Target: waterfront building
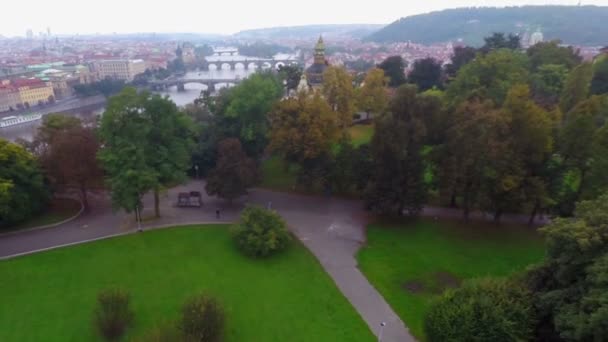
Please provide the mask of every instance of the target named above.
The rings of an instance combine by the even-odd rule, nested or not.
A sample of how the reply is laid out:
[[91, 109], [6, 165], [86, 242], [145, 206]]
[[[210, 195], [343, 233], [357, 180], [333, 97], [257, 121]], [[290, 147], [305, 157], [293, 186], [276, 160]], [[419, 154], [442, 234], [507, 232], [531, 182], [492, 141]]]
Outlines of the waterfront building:
[[55, 95], [53, 85], [49, 82], [44, 82], [35, 78], [19, 78], [12, 80], [3, 80], [0, 84], [0, 112], [4, 112], [22, 108], [28, 108], [32, 106], [44, 104], [55, 101]]
[[146, 68], [146, 62], [140, 59], [116, 59], [114, 60], [102, 60], [94, 62], [93, 66], [98, 75], [99, 79], [112, 78], [126, 81], [127, 82], [133, 81], [136, 76], [145, 72]]

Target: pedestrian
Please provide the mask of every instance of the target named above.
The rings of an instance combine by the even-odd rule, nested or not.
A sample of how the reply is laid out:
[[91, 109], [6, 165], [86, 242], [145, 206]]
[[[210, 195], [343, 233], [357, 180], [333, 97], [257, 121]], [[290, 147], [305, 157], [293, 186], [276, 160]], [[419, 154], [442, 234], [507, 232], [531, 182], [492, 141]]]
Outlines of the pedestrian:
[[219, 221], [220, 217], [220, 210], [218, 207], [216, 210], [216, 219], [218, 219]]

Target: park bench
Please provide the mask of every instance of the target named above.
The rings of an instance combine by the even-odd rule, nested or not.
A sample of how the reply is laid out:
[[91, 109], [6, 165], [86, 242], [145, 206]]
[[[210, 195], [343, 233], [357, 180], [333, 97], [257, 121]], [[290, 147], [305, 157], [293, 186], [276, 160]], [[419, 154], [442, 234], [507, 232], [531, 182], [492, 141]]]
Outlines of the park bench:
[[187, 207], [202, 207], [203, 204], [202, 197], [201, 193], [197, 191], [193, 191], [189, 192], [182, 192], [178, 194], [177, 208], [178, 207], [182, 208]]

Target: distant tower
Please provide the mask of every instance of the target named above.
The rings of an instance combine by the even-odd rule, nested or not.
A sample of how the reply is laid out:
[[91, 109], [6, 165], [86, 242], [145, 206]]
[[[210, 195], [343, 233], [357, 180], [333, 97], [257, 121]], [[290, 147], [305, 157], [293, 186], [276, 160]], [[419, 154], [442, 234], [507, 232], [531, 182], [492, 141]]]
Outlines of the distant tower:
[[539, 27], [536, 32], [533, 33], [530, 38], [529, 45], [532, 46], [533, 46], [544, 41], [544, 36], [542, 32], [541, 31], [540, 27]]
[[325, 55], [325, 45], [322, 36], [320, 36], [318, 41], [315, 47], [314, 59], [314, 63], [317, 64], [326, 64]]
[[51, 37], [51, 31], [50, 27], [47, 27], [47, 33], [48, 37]]
[[26, 36], [28, 40], [34, 39], [33, 38], [34, 35], [32, 29], [28, 29], [26, 32]]

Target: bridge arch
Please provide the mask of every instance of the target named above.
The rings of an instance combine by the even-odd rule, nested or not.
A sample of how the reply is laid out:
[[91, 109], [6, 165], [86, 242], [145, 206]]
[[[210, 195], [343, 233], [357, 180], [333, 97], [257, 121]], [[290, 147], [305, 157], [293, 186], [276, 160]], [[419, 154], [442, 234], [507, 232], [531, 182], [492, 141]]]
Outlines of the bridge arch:
[[235, 62], [233, 66], [233, 69], [248, 69], [248, 64], [247, 64], [244, 62]]

